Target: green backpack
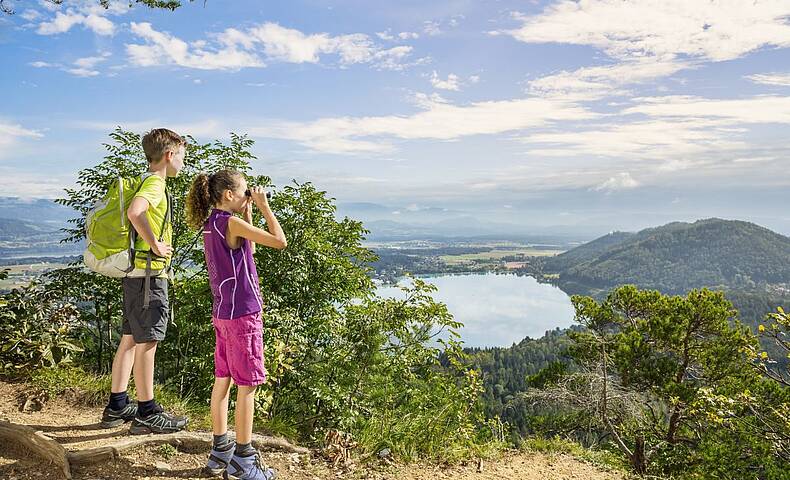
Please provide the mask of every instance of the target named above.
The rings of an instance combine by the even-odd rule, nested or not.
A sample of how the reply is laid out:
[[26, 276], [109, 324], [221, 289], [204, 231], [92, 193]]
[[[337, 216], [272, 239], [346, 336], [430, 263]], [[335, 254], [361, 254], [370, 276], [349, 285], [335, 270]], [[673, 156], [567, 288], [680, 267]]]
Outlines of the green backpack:
[[[127, 216], [126, 210], [143, 183], [152, 174], [148, 173], [138, 177], [129, 178], [119, 177], [111, 186], [102, 200], [96, 203], [87, 216], [85, 222], [87, 246], [83, 254], [84, 264], [92, 271], [111, 277], [119, 278], [124, 277], [134, 269], [135, 248], [135, 242], [137, 234]], [[170, 215], [170, 204], [168, 195], [168, 205], [165, 223], [169, 221]], [[162, 236], [165, 229], [163, 225]]]

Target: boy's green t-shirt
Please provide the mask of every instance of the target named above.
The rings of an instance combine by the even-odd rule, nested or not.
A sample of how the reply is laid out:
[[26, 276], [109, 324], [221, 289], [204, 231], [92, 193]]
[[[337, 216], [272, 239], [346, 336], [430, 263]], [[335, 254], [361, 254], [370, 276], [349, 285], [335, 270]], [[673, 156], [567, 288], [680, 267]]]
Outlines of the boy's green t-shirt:
[[[147, 218], [156, 239], [160, 238], [167, 210], [166, 187], [165, 179], [158, 175], [154, 174], [146, 178], [135, 196], [143, 198], [150, 204], [146, 212]], [[135, 243], [136, 256], [135, 261], [135, 269], [128, 275], [135, 277], [145, 275], [147, 251], [151, 248], [139, 234]], [[167, 278], [166, 267], [170, 264], [170, 256], [165, 260], [157, 260], [153, 256], [151, 267], [156, 272], [162, 270], [156, 276]], [[172, 221], [164, 225], [165, 230], [162, 242], [172, 246]]]

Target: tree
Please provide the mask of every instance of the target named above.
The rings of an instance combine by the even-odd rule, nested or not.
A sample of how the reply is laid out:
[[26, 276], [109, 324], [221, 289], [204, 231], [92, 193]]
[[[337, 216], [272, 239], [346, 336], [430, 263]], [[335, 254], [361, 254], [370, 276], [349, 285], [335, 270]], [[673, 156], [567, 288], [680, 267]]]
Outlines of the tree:
[[583, 371], [570, 377], [559, 390], [553, 390], [550, 396], [594, 415], [600, 427], [611, 436], [613, 444], [626, 456], [636, 472], [640, 474], [656, 471], [666, 474], [685, 472], [696, 462], [701, 462], [701, 448], [709, 436], [716, 433], [713, 427], [721, 413], [708, 401], [712, 394], [733, 399], [755, 379], [750, 363], [757, 340], [736, 319], [737, 314], [722, 293], [695, 289], [684, 296], [667, 296], [655, 291], [642, 291], [632, 286], [624, 286], [613, 291], [600, 303], [589, 297], [572, 296], [577, 319], [586, 329], [569, 334], [574, 342], [569, 352]]
[[[141, 4], [150, 8], [161, 9], [165, 9], [173, 11], [181, 6], [181, 2], [178, 0], [128, 0], [130, 7], [134, 4]], [[0, 0], [0, 11], [7, 14], [11, 15], [15, 13], [13, 7], [8, 5], [5, 0]], [[95, 0], [99, 5], [105, 9], [109, 8], [111, 0]], [[68, 4], [70, 2], [64, 2], [64, 0], [45, 0], [49, 3], [56, 5]], [[195, 0], [188, 0], [191, 2]]]
[[[367, 266], [376, 256], [362, 244], [367, 232], [361, 222], [336, 217], [334, 199], [310, 183], [293, 183], [277, 189], [266, 176], [251, 176], [252, 140], [232, 134], [228, 145], [218, 141], [199, 145], [190, 137], [184, 167], [179, 176], [166, 180], [173, 199], [173, 265], [175, 276], [170, 288], [174, 319], [157, 355], [157, 380], [185, 397], [207, 401], [212, 386], [214, 341], [211, 320], [211, 298], [202, 245], [202, 230], [192, 232], [185, 223], [184, 199], [195, 174], [232, 167], [246, 175], [248, 183], [265, 186], [275, 191], [270, 203], [289, 240], [287, 250], [256, 248], [255, 259], [264, 299], [264, 337], [268, 385], [258, 391], [259, 413], [270, 429], [304, 440], [320, 440], [326, 430], [340, 428], [353, 433], [368, 450], [386, 447], [399, 456], [445, 458], [495, 440], [482, 425], [479, 401], [479, 382], [475, 371], [467, 367], [456, 330], [460, 325], [430, 294], [436, 289], [415, 278], [404, 301], [378, 298]], [[110, 363], [120, 324], [120, 282], [87, 272], [77, 264], [51, 273], [52, 282], [80, 309], [86, 362], [105, 370]], [[118, 129], [111, 134], [112, 142], [105, 145], [108, 154], [99, 165], [79, 171], [76, 189], [66, 189], [66, 197], [58, 201], [79, 212], [66, 233], [66, 242], [83, 239], [84, 215], [117, 177], [141, 174], [147, 166], [140, 144], [140, 135]], [[445, 342], [434, 340], [442, 330], [450, 336]], [[262, 221], [256, 212], [253, 222]]]

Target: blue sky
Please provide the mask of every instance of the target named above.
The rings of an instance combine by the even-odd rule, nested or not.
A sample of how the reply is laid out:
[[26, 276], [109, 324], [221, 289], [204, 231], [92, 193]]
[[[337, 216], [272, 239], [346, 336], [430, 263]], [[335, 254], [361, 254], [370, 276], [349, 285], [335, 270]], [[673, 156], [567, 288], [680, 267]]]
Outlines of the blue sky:
[[254, 169], [281, 184], [293, 179], [314, 181], [352, 211], [362, 201], [377, 204], [375, 220], [433, 222], [456, 216], [522, 226], [585, 225], [605, 230], [637, 228], [713, 216], [750, 220], [789, 234], [790, 154], [790, 1], [632, 1], [610, 0], [530, 2], [484, 1], [317, 2], [216, 1], [187, 3], [175, 12], [151, 10], [118, 2], [105, 11], [96, 1], [64, 1], [62, 6], [32, 1], [11, 2], [17, 13], [0, 17], [0, 52], [4, 65], [0, 111], [0, 196], [56, 197], [74, 181], [77, 170], [97, 163], [103, 154], [101, 144], [115, 125], [141, 132], [164, 125], [203, 141], [228, 138], [229, 132], [246, 133], [256, 140]]

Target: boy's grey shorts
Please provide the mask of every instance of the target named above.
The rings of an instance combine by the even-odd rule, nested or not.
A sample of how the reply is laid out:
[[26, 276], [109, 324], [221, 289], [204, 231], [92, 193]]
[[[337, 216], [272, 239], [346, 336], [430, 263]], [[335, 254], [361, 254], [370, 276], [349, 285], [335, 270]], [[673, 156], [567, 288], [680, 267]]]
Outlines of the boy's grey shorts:
[[155, 277], [150, 278], [150, 298], [148, 310], [143, 310], [145, 278], [131, 278], [127, 277], [122, 279], [123, 295], [123, 310], [124, 318], [121, 331], [125, 335], [132, 335], [136, 343], [144, 343], [164, 340], [168, 324], [169, 314], [168, 289], [168, 279]]

